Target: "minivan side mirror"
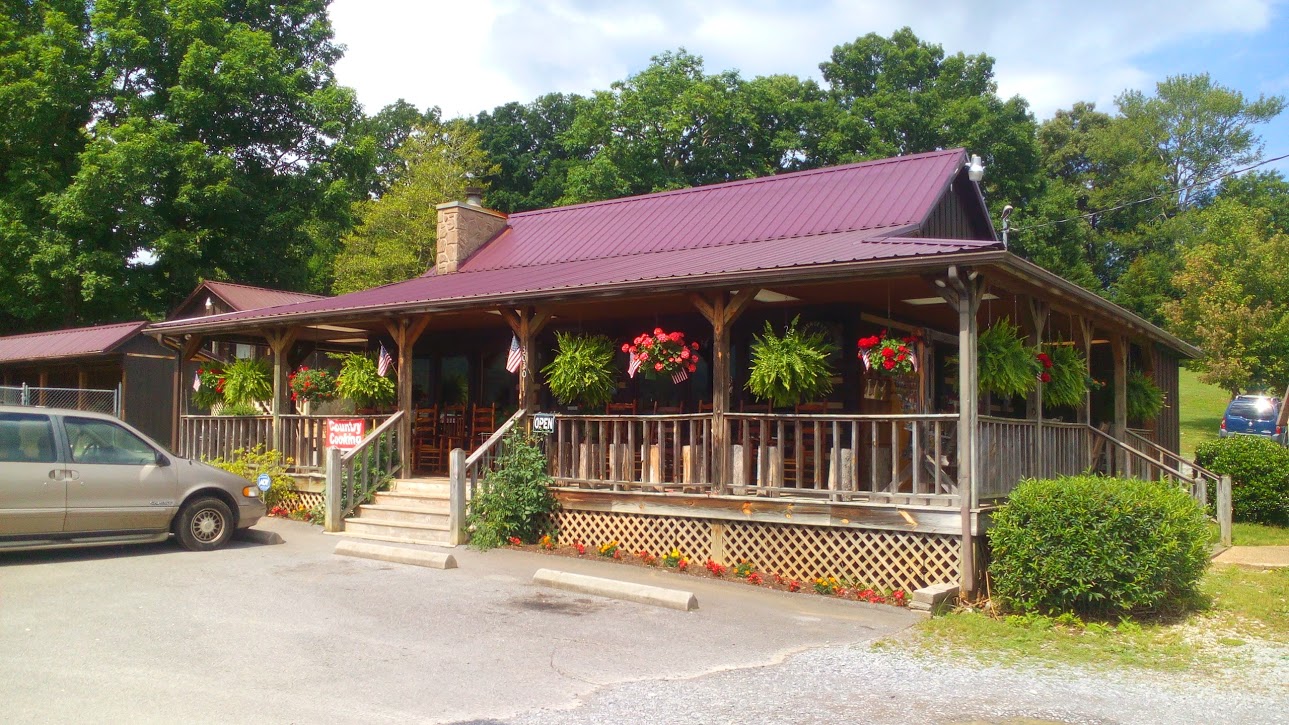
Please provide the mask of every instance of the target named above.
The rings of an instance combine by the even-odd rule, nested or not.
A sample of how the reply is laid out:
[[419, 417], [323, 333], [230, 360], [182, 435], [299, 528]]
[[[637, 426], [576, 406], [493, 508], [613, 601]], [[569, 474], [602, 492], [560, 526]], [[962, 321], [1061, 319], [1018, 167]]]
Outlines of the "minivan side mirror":
[[164, 454], [158, 451], [159, 452], [155, 452], [155, 459], [156, 465], [160, 467], [166, 467], [171, 465], [170, 459]]

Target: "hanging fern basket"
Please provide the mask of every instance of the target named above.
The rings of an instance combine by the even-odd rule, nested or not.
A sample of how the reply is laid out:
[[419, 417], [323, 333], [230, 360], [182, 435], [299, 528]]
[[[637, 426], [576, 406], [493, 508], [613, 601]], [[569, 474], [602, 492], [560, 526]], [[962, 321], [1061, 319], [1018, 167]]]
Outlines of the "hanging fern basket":
[[809, 325], [799, 327], [799, 315], [784, 330], [782, 335], [777, 335], [768, 320], [761, 336], [754, 335], [750, 349], [752, 362], [746, 387], [753, 395], [775, 407], [792, 406], [803, 402], [822, 399], [831, 392], [833, 369], [830, 358], [836, 349], [825, 330]]

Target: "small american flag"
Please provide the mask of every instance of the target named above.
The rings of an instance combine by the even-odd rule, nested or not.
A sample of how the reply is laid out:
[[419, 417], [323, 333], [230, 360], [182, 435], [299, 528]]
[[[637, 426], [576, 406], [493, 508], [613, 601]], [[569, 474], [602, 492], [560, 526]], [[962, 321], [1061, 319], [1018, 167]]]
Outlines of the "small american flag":
[[635, 355], [631, 353], [628, 369], [628, 374], [630, 378], [634, 378], [634, 376], [642, 364], [640, 359]]
[[194, 374], [194, 378], [193, 389], [195, 392], [200, 391], [201, 385], [201, 377], [199, 372]]
[[393, 359], [382, 343], [379, 352], [377, 362], [377, 371], [380, 376], [384, 377], [394, 365]]
[[688, 379], [688, 374], [685, 368], [678, 368], [672, 375], [673, 383], [678, 384]]
[[506, 363], [506, 370], [513, 373], [519, 372], [524, 362], [525, 356], [524, 351], [516, 336], [512, 335], [512, 342], [508, 352]]

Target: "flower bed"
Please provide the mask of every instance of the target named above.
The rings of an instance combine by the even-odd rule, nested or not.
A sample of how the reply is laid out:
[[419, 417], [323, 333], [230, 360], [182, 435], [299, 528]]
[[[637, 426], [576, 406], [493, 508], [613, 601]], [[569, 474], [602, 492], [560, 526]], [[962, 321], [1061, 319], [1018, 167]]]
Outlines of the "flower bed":
[[534, 545], [525, 544], [517, 538], [511, 536], [508, 548], [564, 557], [588, 559], [606, 559], [627, 565], [655, 569], [667, 569], [688, 576], [731, 581], [775, 590], [902, 607], [908, 605], [909, 593], [903, 590], [885, 590], [831, 577], [805, 581], [795, 580], [776, 573], [758, 571], [754, 563], [744, 559], [727, 566], [710, 559], [699, 565], [678, 549], [667, 552], [638, 551], [627, 553], [615, 540], [594, 545], [578, 541], [569, 546], [558, 546], [550, 536], [544, 536]]

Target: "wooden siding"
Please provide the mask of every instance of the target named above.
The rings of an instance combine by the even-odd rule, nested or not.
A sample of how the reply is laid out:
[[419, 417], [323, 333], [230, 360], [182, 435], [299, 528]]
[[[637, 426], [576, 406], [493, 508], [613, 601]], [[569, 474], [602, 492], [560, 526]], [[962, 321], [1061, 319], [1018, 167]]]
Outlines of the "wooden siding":
[[1179, 452], [1180, 447], [1179, 396], [1179, 373], [1180, 363], [1179, 359], [1161, 346], [1154, 345], [1154, 379], [1164, 394], [1165, 405], [1156, 422], [1156, 443], [1173, 452]]
[[968, 206], [963, 203], [962, 194], [956, 185], [952, 185], [932, 210], [919, 231], [919, 236], [931, 238], [952, 239], [987, 239], [991, 236], [985, 224], [968, 213]]
[[160, 345], [150, 338], [140, 335], [122, 346], [123, 389], [124, 399], [124, 420], [165, 446], [171, 442], [174, 387], [174, 352]]

